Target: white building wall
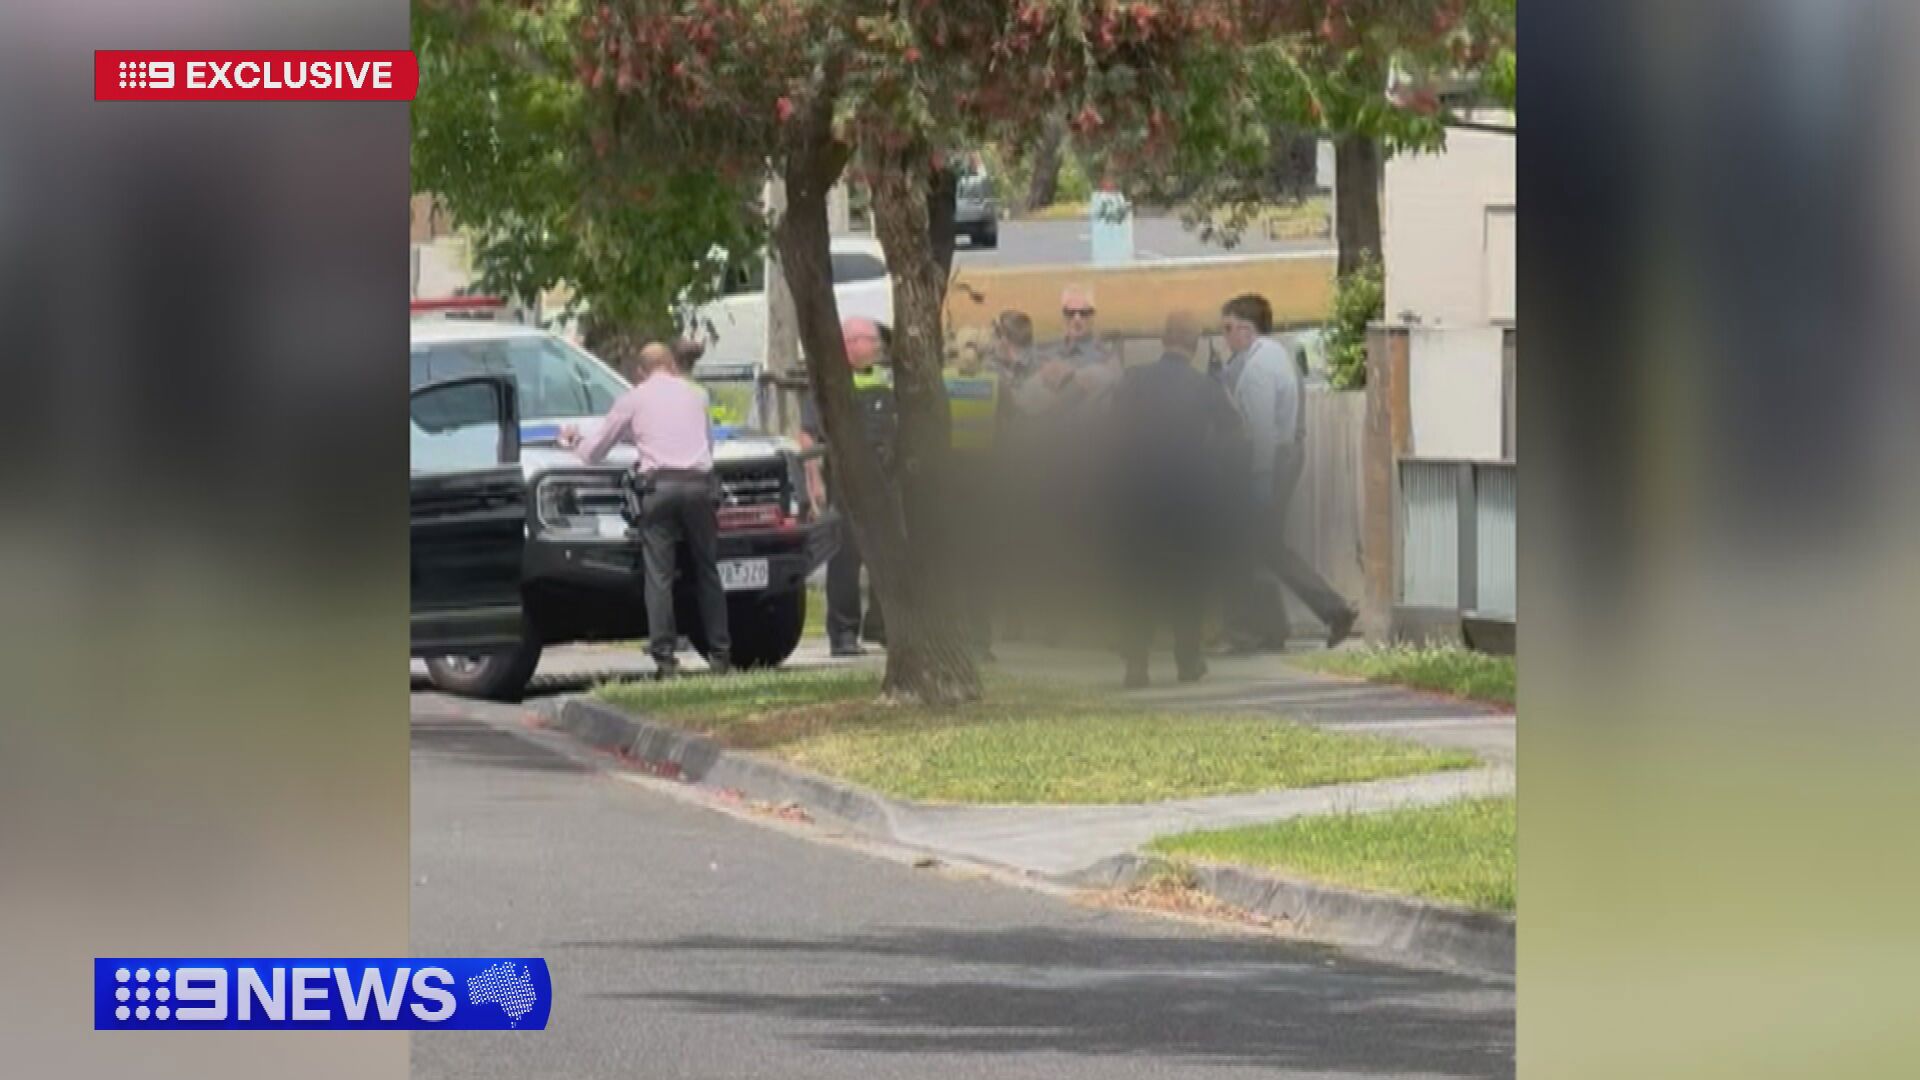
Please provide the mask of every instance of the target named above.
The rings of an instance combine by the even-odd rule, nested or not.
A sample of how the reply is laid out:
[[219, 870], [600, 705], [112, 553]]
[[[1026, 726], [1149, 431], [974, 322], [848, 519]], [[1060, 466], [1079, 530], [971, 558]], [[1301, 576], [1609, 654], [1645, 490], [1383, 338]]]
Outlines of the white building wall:
[[1384, 169], [1383, 250], [1386, 273], [1385, 313], [1390, 322], [1409, 316], [1423, 325], [1466, 326], [1513, 319], [1516, 136], [1454, 128], [1442, 153], [1394, 155]]
[[1385, 166], [1383, 208], [1386, 321], [1409, 326], [1409, 383], [1412, 453], [1418, 457], [1497, 461], [1503, 456], [1505, 419], [1504, 330], [1515, 324], [1516, 135], [1454, 128], [1442, 153], [1393, 156]]
[[1485, 325], [1476, 327], [1414, 328], [1409, 331], [1409, 393], [1412, 454], [1419, 457], [1487, 461], [1502, 459], [1504, 412], [1502, 347], [1503, 328]]

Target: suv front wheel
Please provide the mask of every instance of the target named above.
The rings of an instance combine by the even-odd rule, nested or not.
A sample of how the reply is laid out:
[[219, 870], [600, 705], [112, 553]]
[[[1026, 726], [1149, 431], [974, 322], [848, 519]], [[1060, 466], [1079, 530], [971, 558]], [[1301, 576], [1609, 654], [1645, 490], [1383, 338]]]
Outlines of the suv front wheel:
[[537, 668], [543, 649], [538, 640], [528, 637], [513, 652], [483, 656], [446, 656], [429, 658], [425, 662], [431, 684], [441, 691], [460, 696], [503, 702], [516, 702], [521, 699]]
[[[803, 588], [776, 594], [729, 598], [728, 619], [731, 642], [731, 662], [738, 669], [767, 669], [779, 666], [794, 652], [804, 634], [807, 594]], [[703, 657], [708, 656], [709, 646], [699, 620], [693, 619], [684, 624], [689, 627], [688, 640]]]

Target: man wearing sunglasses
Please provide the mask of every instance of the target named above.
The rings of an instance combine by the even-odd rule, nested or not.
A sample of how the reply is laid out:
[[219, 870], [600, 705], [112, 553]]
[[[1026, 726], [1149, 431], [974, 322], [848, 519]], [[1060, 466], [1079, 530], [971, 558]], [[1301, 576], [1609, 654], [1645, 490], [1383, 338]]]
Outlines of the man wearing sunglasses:
[[1061, 361], [1074, 370], [1113, 364], [1114, 356], [1096, 337], [1094, 322], [1096, 310], [1091, 289], [1080, 285], [1069, 285], [1063, 291], [1061, 303], [1063, 338], [1053, 351], [1051, 359]]

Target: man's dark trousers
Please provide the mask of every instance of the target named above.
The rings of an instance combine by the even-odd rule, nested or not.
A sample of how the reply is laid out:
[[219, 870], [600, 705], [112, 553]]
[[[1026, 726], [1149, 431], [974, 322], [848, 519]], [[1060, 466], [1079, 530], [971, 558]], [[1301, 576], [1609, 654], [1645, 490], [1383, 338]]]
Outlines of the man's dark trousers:
[[[830, 643], [836, 646], [857, 644], [861, 640], [863, 625], [863, 595], [861, 585], [862, 560], [850, 519], [843, 513], [840, 523], [841, 536], [838, 548], [828, 562], [826, 588], [828, 606], [826, 624]], [[867, 605], [864, 615], [866, 638], [884, 643], [884, 629], [878, 604]]]
[[1136, 522], [1139, 533], [1122, 541], [1126, 549], [1119, 566], [1126, 577], [1122, 587], [1125, 598], [1119, 649], [1131, 677], [1144, 678], [1156, 628], [1164, 626], [1171, 630], [1176, 663], [1182, 678], [1197, 678], [1202, 671], [1201, 644], [1206, 603], [1205, 544], [1195, 530]]
[[1321, 622], [1331, 626], [1349, 611], [1348, 603], [1309, 563], [1290, 548], [1286, 535], [1289, 506], [1305, 464], [1300, 447], [1282, 447], [1276, 458], [1269, 498], [1255, 500], [1250, 524], [1249, 549], [1244, 554], [1249, 572], [1239, 593], [1235, 622], [1242, 635], [1263, 639], [1263, 643], [1276, 648], [1285, 645], [1289, 629], [1284, 592], [1259, 579], [1258, 570], [1265, 569], [1302, 600]]
[[711, 663], [731, 657], [726, 600], [718, 569], [717, 535], [718, 529], [713, 480], [708, 472], [659, 469], [644, 479], [641, 528], [650, 652], [658, 663], [672, 664], [679, 637], [675, 617], [674, 588], [678, 547], [684, 542], [691, 556], [690, 574], [694, 583]]

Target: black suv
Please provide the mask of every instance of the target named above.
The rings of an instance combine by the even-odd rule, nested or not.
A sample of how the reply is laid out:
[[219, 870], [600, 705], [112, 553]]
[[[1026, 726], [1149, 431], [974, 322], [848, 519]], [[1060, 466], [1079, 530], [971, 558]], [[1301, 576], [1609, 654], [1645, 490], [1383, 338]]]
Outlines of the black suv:
[[[546, 332], [503, 324], [415, 322], [410, 367], [413, 395], [413, 655], [423, 657], [435, 687], [467, 696], [513, 701], [523, 693], [547, 644], [638, 639], [647, 635], [643, 585], [627, 487], [631, 451], [600, 466], [587, 466], [553, 444], [563, 421], [592, 425], [628, 385], [591, 355]], [[839, 532], [830, 512], [809, 503], [800, 450], [788, 439], [733, 429], [716, 445], [722, 580], [728, 592], [733, 663], [742, 668], [773, 667], [788, 659], [803, 635], [807, 579], [832, 553]], [[702, 654], [707, 646], [685, 573], [677, 594], [678, 622]], [[517, 567], [512, 590], [500, 584], [505, 565]], [[480, 391], [496, 402], [488, 412]]]

